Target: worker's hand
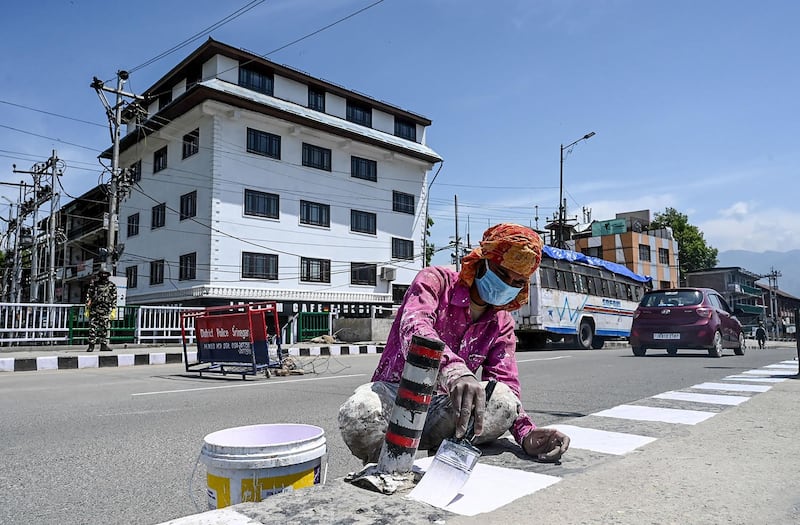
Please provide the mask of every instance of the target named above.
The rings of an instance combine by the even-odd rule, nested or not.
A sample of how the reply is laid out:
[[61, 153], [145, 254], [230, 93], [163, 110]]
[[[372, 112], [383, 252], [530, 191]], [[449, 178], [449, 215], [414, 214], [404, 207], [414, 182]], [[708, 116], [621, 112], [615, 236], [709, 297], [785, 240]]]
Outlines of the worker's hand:
[[555, 429], [542, 428], [533, 430], [524, 437], [522, 445], [525, 452], [539, 461], [546, 462], [557, 462], [568, 449], [570, 442], [570, 437]]
[[476, 436], [481, 435], [486, 402], [485, 399], [485, 392], [480, 382], [472, 375], [466, 375], [456, 380], [450, 391], [450, 397], [453, 408], [456, 412], [457, 419], [456, 423], [455, 438], [462, 438], [466, 432], [471, 414], [474, 415], [474, 432]]
[[85, 304], [86, 307], [90, 307], [91, 305], [91, 300], [87, 300]]

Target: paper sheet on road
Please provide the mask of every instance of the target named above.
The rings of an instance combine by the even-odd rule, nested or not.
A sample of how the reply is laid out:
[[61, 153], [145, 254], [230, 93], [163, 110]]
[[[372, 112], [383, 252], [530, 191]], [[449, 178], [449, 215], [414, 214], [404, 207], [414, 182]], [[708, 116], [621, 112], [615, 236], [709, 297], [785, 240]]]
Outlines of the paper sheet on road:
[[[446, 506], [440, 507], [445, 510], [465, 516], [471, 516], [492, 511], [505, 505], [519, 498], [533, 493], [558, 482], [560, 478], [552, 476], [493, 466], [478, 463], [458, 496]], [[414, 466], [424, 471], [429, 467], [433, 457], [419, 458], [414, 462]], [[415, 500], [413, 489], [407, 497]]]

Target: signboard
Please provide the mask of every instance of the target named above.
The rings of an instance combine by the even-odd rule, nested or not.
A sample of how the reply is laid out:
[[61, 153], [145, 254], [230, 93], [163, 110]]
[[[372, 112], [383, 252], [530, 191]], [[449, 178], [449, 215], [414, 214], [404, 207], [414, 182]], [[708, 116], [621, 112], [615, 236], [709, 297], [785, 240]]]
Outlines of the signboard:
[[[254, 312], [250, 313], [239, 313], [223, 315], [210, 315], [196, 318], [195, 330], [198, 352], [198, 361], [203, 362], [234, 363], [252, 363], [254, 351], [256, 355], [255, 363], [260, 364], [268, 364], [266, 329], [263, 312]], [[253, 316], [254, 323], [251, 325], [248, 315]]]
[[94, 263], [93, 259], [87, 259], [77, 264], [77, 269], [76, 273], [77, 277], [85, 277], [91, 275], [93, 272], [93, 267]]
[[592, 223], [592, 236], [599, 236], [624, 233], [627, 231], [625, 219], [612, 219], [614, 220], [600, 221], [596, 221]]
[[112, 276], [108, 279], [115, 284], [117, 288], [117, 307], [122, 307], [126, 306], [127, 294], [127, 278], [119, 276]]

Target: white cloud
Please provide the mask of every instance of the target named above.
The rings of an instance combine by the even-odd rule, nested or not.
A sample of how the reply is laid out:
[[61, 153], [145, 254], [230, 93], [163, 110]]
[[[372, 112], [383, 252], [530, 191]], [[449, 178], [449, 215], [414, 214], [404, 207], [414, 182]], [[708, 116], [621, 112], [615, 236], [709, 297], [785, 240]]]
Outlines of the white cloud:
[[721, 251], [738, 249], [759, 252], [771, 250], [782, 252], [795, 248], [800, 237], [800, 212], [777, 208], [761, 209], [756, 205], [738, 202], [728, 208], [720, 211], [717, 217], [696, 224], [703, 233], [708, 244]]

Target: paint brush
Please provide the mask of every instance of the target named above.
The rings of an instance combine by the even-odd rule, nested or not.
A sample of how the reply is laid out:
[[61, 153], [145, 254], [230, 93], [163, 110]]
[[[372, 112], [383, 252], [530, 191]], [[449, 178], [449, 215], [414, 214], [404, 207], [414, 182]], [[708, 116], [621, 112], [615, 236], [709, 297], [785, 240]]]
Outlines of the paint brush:
[[[423, 477], [408, 497], [441, 508], [445, 507], [454, 500], [468, 480], [471, 473], [482, 454], [480, 450], [471, 443], [474, 437], [474, 416], [470, 418], [467, 430], [462, 438], [450, 438], [443, 441]], [[487, 405], [495, 386], [496, 381], [489, 381], [486, 387], [486, 401]]]

